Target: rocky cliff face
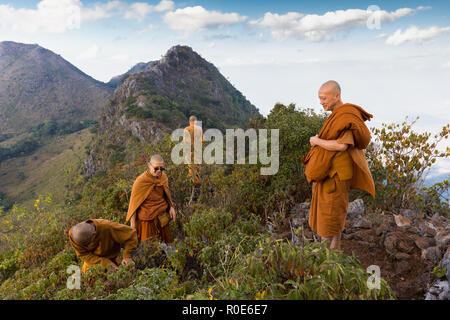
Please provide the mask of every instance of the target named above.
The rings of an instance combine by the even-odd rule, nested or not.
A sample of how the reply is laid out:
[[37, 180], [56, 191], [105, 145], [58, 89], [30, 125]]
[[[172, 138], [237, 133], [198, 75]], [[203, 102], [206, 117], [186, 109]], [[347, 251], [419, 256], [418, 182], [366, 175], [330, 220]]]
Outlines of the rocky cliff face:
[[30, 127], [51, 119], [58, 120], [75, 120], [96, 119], [112, 93], [113, 89], [101, 82], [95, 80], [84, 73], [58, 55], [38, 45], [23, 44], [8, 41], [0, 43], [0, 133], [21, 133]]
[[185, 46], [176, 46], [171, 48], [161, 60], [136, 67], [134, 71], [142, 69], [142, 72], [131, 72], [122, 78], [122, 83], [115, 91], [110, 103], [105, 107], [100, 119], [97, 139], [94, 147], [85, 162], [87, 176], [91, 176], [98, 168], [107, 168], [104, 159], [112, 155], [111, 151], [105, 150], [104, 146], [108, 145], [117, 151], [122, 148], [125, 153], [137, 142], [142, 144], [149, 143], [157, 143], [164, 135], [176, 128], [184, 128], [188, 123], [189, 115], [195, 115], [202, 123], [204, 129], [210, 127], [221, 129], [235, 127], [245, 128], [248, 119], [258, 114], [258, 109], [253, 105], [220, 74], [216, 67], [204, 59], [190, 48]]

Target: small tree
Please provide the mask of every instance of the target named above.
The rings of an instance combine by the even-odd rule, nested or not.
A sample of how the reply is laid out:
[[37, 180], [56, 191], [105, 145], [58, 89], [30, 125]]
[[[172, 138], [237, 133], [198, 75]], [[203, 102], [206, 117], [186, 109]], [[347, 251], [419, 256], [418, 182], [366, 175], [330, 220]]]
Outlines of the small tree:
[[[417, 122], [418, 117], [409, 123], [407, 118], [402, 124], [383, 124], [382, 129], [370, 128], [375, 137], [367, 150], [368, 161], [375, 182], [376, 196], [373, 205], [378, 208], [387, 209], [412, 208], [421, 209], [418, 204], [423, 203], [424, 191], [431, 191], [423, 186], [425, 174], [436, 161], [436, 159], [442, 157], [447, 158], [450, 154], [450, 147], [443, 151], [438, 148], [438, 144], [449, 137], [450, 123], [443, 127], [440, 133], [436, 134], [431, 138], [432, 134], [428, 132], [418, 133], [412, 130], [412, 126]], [[443, 181], [442, 186], [448, 190], [448, 182]], [[438, 198], [434, 197], [434, 201], [442, 201]], [[440, 195], [444, 189], [439, 188]]]

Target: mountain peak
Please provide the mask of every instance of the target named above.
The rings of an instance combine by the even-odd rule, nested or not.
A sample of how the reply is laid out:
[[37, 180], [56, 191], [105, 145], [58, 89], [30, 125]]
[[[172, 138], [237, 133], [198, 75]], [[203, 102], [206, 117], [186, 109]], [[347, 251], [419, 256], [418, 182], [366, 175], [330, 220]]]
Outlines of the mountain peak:
[[182, 45], [177, 45], [170, 48], [160, 61], [161, 64], [167, 63], [173, 66], [179, 66], [185, 63], [194, 62], [204, 63], [206, 65], [214, 66], [209, 63], [190, 47]]
[[112, 90], [104, 84], [87, 75], [57, 54], [36, 44], [26, 44], [9, 41], [0, 42], [0, 101], [0, 131], [20, 133], [35, 125], [50, 119], [58, 120], [67, 118], [76, 119], [95, 119], [100, 109], [107, 101]]
[[200, 66], [201, 65], [212, 67], [214, 68], [214, 66], [205, 60], [189, 46], [178, 45], [171, 47], [161, 59], [157, 61], [144, 62], [140, 62], [135, 65], [125, 73], [114, 77], [106, 84], [116, 89], [126, 77], [130, 75], [148, 71], [152, 68], [159, 65], [160, 66], [168, 65], [173, 67], [177, 67], [183, 64]]
[[[188, 123], [189, 116], [194, 115], [200, 120], [205, 128], [215, 128], [222, 129], [234, 127], [246, 127], [247, 120], [259, 113], [258, 109], [247, 100], [219, 71], [214, 65], [203, 58], [190, 47], [178, 45], [170, 48], [160, 60], [145, 64], [138, 64], [134, 68], [145, 67], [144, 70], [122, 77], [121, 83], [116, 89], [110, 104], [105, 111], [100, 124], [100, 133], [106, 135], [110, 132], [128, 132], [142, 142], [155, 140], [157, 130], [152, 130], [156, 125], [161, 128], [170, 129], [182, 127]], [[117, 144], [122, 139], [118, 135], [117, 141], [111, 138], [111, 144]]]
[[45, 49], [37, 44], [29, 44], [19, 43], [11, 41], [2, 41], [4, 42], [0, 42], [0, 55], [14, 55], [27, 53], [36, 51], [39, 52], [43, 53], [50, 50]]

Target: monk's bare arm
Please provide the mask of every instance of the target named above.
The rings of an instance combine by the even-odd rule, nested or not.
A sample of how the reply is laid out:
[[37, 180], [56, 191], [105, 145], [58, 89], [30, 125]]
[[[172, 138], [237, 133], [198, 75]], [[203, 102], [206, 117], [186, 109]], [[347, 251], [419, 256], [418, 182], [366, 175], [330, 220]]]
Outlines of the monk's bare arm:
[[136, 229], [136, 213], [133, 213], [132, 217], [130, 219], [130, 226], [134, 229]]
[[327, 150], [332, 151], [346, 151], [348, 147], [348, 144], [338, 143], [337, 140], [327, 140], [321, 139], [316, 136], [310, 138], [310, 142], [312, 146], [317, 145]]

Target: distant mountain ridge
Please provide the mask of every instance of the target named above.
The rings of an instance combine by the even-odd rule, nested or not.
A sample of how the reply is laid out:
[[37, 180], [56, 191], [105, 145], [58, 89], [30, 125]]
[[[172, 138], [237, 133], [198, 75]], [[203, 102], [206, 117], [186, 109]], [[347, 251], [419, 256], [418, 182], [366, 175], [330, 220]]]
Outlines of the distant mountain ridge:
[[97, 119], [102, 109], [112, 94], [113, 90], [110, 86], [94, 79], [83, 72], [57, 54], [36, 44], [25, 44], [8, 41], [0, 42], [0, 133], [19, 133], [25, 131], [31, 127], [48, 120], [74, 120]]
[[121, 83], [121, 82], [126, 76], [137, 73], [142, 72], [152, 67], [156, 61], [151, 61], [147, 63], [141, 62], [135, 65], [129, 70], [125, 73], [114, 77], [107, 83], [110, 87], [117, 88]]

